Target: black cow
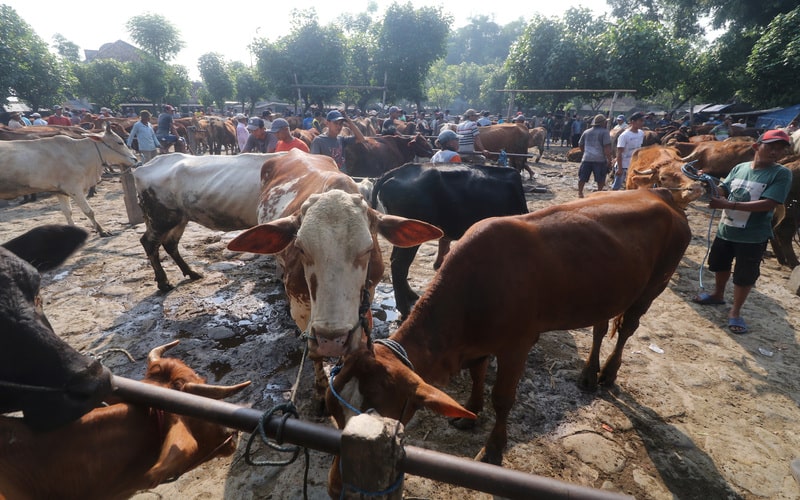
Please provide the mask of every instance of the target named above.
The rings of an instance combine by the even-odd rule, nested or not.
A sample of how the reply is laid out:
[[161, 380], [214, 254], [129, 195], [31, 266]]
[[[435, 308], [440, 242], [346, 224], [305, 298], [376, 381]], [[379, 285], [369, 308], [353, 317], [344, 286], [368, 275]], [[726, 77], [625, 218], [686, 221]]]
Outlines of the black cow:
[[47, 271], [59, 265], [87, 239], [87, 232], [74, 226], [48, 225], [34, 229], [0, 246], [0, 355], [0, 413], [22, 411], [26, 422], [35, 430], [49, 430], [74, 420], [96, 407], [111, 391], [111, 373], [96, 360], [80, 354], [55, 334], [43, 312], [39, 295], [40, 277], [38, 271]]
[[[487, 217], [523, 214], [528, 212], [520, 174], [512, 168], [480, 165], [452, 164], [413, 164], [409, 163], [389, 171], [376, 182], [372, 195], [372, 206], [377, 207], [379, 201], [384, 205], [386, 213], [424, 221], [439, 227], [445, 234], [439, 241], [439, 252], [433, 268], [438, 269], [448, 251], [451, 241], [459, 239], [472, 224]], [[419, 295], [411, 289], [407, 279], [409, 270], [419, 246], [408, 248], [393, 247], [391, 258], [392, 281], [398, 310], [405, 320]]]

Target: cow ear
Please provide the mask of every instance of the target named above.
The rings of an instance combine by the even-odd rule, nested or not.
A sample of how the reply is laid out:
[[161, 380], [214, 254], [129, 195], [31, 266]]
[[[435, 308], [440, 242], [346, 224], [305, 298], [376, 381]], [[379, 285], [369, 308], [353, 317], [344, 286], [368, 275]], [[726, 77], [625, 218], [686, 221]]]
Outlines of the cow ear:
[[35, 228], [1, 245], [22, 259], [28, 262], [41, 272], [50, 270], [60, 265], [87, 240], [88, 234], [85, 230], [70, 225], [43, 225]]
[[227, 248], [233, 251], [266, 254], [272, 254], [277, 253], [283, 250], [293, 241], [297, 231], [297, 226], [295, 222], [295, 217], [291, 216], [272, 221], [268, 223], [259, 225], [245, 231], [229, 242]]
[[465, 418], [474, 420], [478, 417], [473, 413], [466, 409], [444, 392], [422, 381], [417, 388], [415, 395], [419, 405], [424, 406], [441, 415], [450, 418]]
[[384, 214], [375, 211], [378, 221], [378, 232], [390, 242], [394, 245], [402, 248], [413, 247], [427, 241], [443, 237], [443, 232], [437, 227], [422, 221]]

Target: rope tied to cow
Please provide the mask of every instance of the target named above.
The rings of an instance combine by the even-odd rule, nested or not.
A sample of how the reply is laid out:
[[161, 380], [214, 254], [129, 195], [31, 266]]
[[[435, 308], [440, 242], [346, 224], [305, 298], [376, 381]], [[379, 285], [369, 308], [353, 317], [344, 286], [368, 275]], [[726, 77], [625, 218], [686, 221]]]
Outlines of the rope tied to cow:
[[[704, 173], [700, 173], [695, 166], [698, 160], [684, 164], [681, 168], [682, 173], [691, 179], [705, 183], [709, 195], [713, 197], [719, 196], [717, 186], [721, 180]], [[705, 289], [703, 280], [704, 266], [710, 252], [711, 242], [711, 234], [716, 213], [716, 209], [713, 209], [710, 217], [706, 240], [706, 251], [700, 264], [699, 273], [699, 285], [701, 290]]]
[[[283, 436], [286, 422], [289, 418], [299, 418], [298, 412], [292, 401], [276, 405], [262, 414], [255, 430], [250, 436], [244, 453], [244, 457], [247, 464], [253, 466], [285, 466], [291, 464], [297, 460], [302, 449], [305, 459], [303, 490], [304, 498], [308, 498], [307, 489], [310, 460], [308, 448], [297, 446], [282, 446], [284, 440]], [[253, 458], [254, 452], [252, 448], [257, 436], [261, 438], [261, 442], [268, 448], [279, 453], [290, 453], [290, 457], [284, 460], [257, 460]], [[275, 416], [281, 420], [276, 432], [274, 441], [267, 436], [265, 428], [267, 423]], [[277, 412], [282, 412], [282, 416], [276, 416]]]

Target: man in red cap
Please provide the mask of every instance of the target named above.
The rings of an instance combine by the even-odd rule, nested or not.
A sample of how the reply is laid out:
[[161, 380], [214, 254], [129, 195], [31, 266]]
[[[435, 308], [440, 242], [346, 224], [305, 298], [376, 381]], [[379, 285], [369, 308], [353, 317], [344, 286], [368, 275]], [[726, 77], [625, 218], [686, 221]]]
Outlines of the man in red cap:
[[[712, 293], [701, 293], [694, 298], [694, 302], [704, 305], [724, 304], [724, 291], [729, 278], [733, 275], [733, 301], [728, 317], [728, 327], [733, 334], [747, 334], [748, 328], [741, 314], [741, 309], [760, 273], [760, 265], [768, 241], [772, 236], [772, 220], [774, 209], [786, 201], [792, 182], [792, 171], [776, 162], [786, 155], [791, 144], [791, 139], [782, 129], [766, 131], [753, 146], [755, 152], [754, 161], [741, 163], [734, 167], [720, 185], [720, 190], [725, 196], [712, 196], [709, 207], [723, 210], [717, 233], [709, 253], [708, 268], [715, 273], [715, 287]], [[731, 273], [734, 258], [736, 263]]]

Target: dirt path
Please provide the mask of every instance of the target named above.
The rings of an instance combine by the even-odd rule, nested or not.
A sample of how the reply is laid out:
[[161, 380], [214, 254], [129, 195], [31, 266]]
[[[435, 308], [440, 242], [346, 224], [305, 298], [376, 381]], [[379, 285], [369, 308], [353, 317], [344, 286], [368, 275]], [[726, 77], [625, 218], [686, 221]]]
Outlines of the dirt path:
[[[530, 354], [527, 372], [518, 389], [518, 401], [512, 412], [504, 467], [629, 494], [641, 499], [792, 499], [800, 497], [800, 489], [790, 473], [789, 462], [800, 454], [800, 386], [798, 382], [800, 314], [800, 299], [784, 288], [790, 272], [770, 258], [762, 265], [762, 276], [743, 311], [752, 333], [736, 337], [725, 328], [726, 306], [701, 307], [690, 301], [699, 288], [699, 268], [706, 251], [710, 212], [701, 201], [687, 210], [694, 238], [667, 290], [655, 302], [626, 348], [616, 391], [587, 396], [574, 385], [592, 340], [589, 329], [547, 333]], [[148, 349], [178, 338], [182, 341], [170, 354], [184, 360], [213, 383], [234, 383], [249, 379], [254, 384], [231, 402], [265, 410], [286, 398], [297, 373], [301, 350], [270, 256], [244, 257], [224, 249], [234, 233], [218, 233], [190, 223], [181, 243], [186, 260], [206, 278], [197, 282], [183, 281], [176, 266], [166, 257], [164, 267], [177, 289], [165, 295], [158, 292], [139, 241], [144, 226], [128, 226], [118, 177], [111, 177], [98, 185], [98, 195], [89, 201], [102, 225], [116, 234], [108, 239], [91, 236], [87, 244], [60, 269], [43, 277], [44, 308], [55, 330], [79, 350], [97, 355], [118, 375], [141, 378]], [[304, 459], [286, 467], [252, 468], [243, 462], [246, 433], [234, 457], [216, 460], [136, 498], [222, 499], [302, 498]], [[473, 432], [455, 431], [441, 417], [422, 411], [406, 427], [407, 443], [470, 458], [479, 451], [494, 420], [488, 409]], [[576, 198], [577, 164], [546, 154], [532, 183], [549, 188], [546, 194], [528, 194], [531, 210]], [[41, 223], [65, 223], [54, 196], [33, 203], [0, 207], [0, 237], [5, 241]], [[406, 478], [406, 497], [438, 499], [488, 499], [487, 495], [411, 476]], [[325, 485], [330, 456], [311, 451], [308, 485], [310, 498], [326, 498]], [[384, 336], [396, 327], [389, 280], [386, 276], [380, 287], [376, 332]], [[430, 278], [436, 246], [425, 244], [412, 267], [411, 285], [421, 290]], [[309, 405], [312, 370], [306, 365], [297, 405], [303, 418], [314, 421]], [[466, 400], [468, 377], [462, 375], [446, 391], [461, 401]], [[88, 228], [88, 221], [76, 211], [76, 224]], [[701, 278], [709, 288], [714, 277], [707, 272]], [[131, 362], [120, 350], [126, 350], [137, 361]]]

